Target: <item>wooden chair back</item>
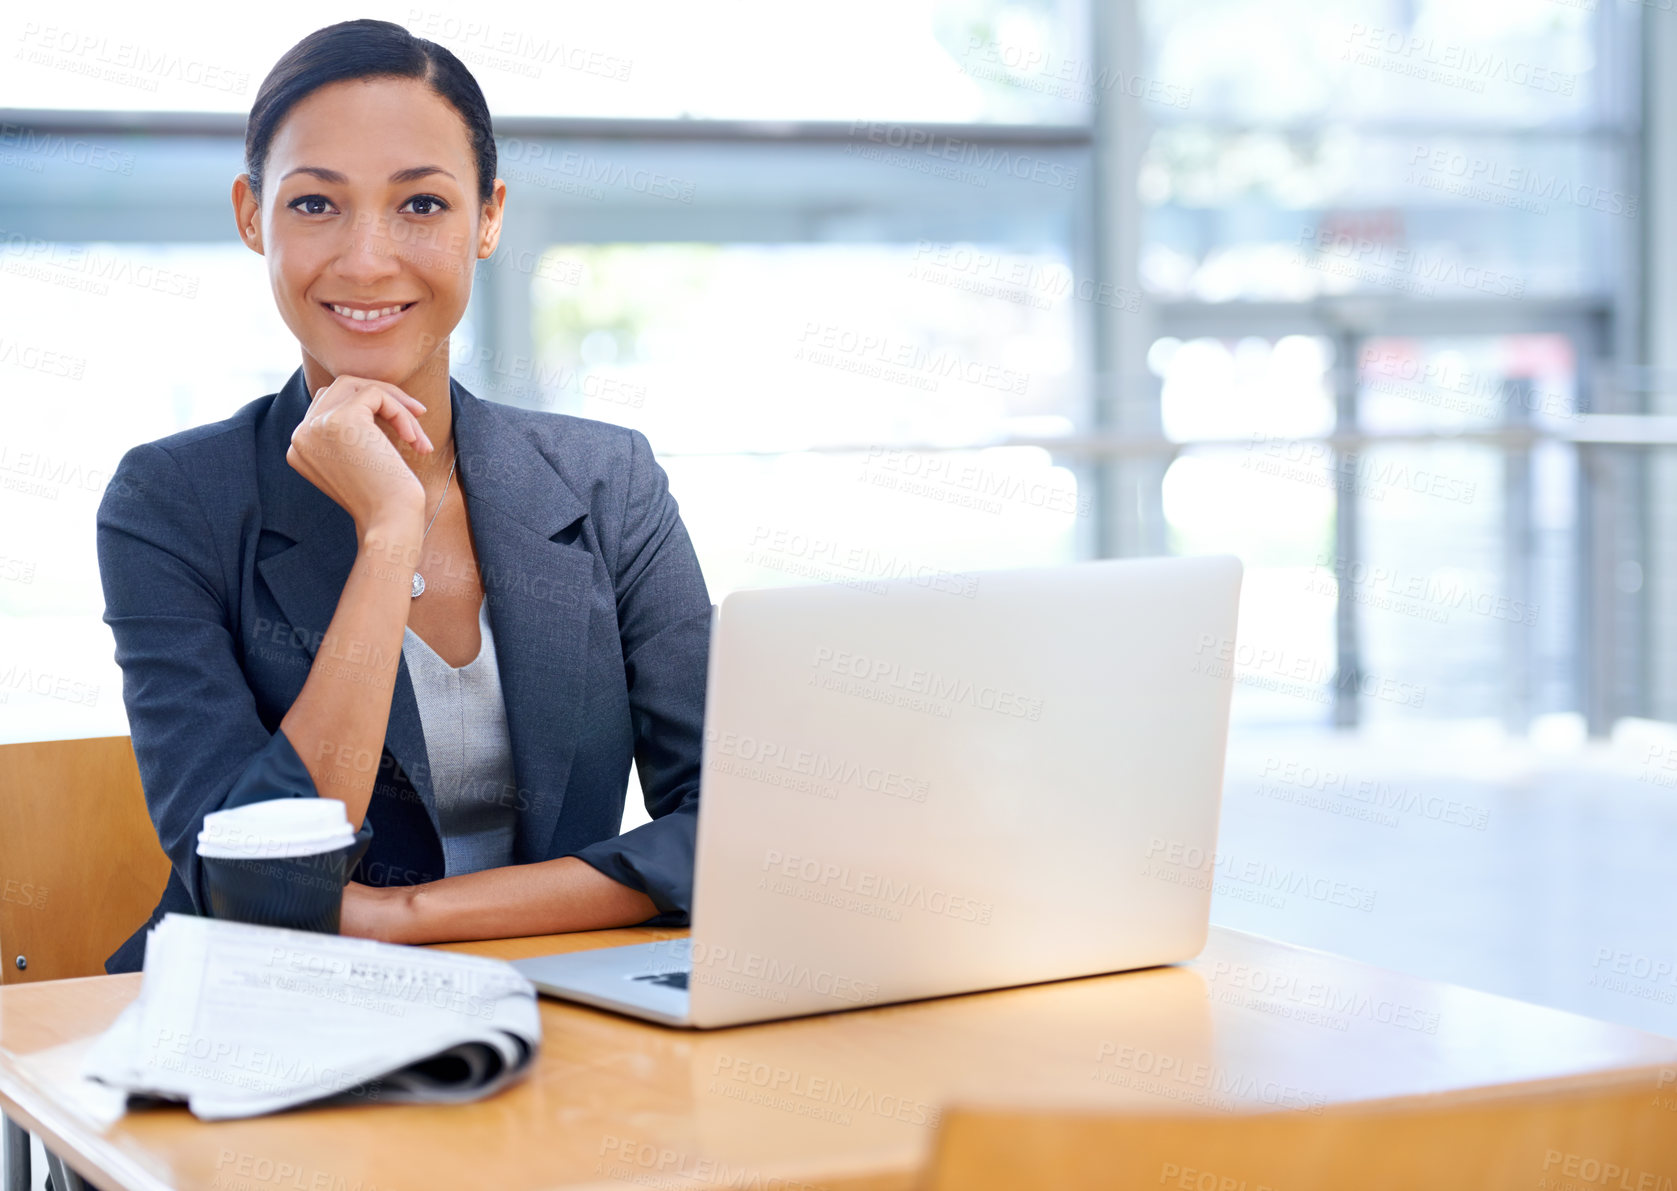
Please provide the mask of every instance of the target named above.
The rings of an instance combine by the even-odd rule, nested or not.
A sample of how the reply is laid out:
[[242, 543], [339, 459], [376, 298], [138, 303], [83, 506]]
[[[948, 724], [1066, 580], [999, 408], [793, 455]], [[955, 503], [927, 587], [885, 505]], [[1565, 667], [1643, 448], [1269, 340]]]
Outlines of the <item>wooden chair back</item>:
[[104, 961], [153, 912], [171, 869], [149, 817], [129, 736], [0, 745], [0, 985], [104, 974]]
[[1325, 1107], [1310, 1111], [1209, 1114], [1085, 1111], [951, 1106], [946, 1109], [922, 1187], [927, 1191], [1001, 1191], [1025, 1187], [1052, 1187], [1062, 1191], [1141, 1187], [1198, 1191], [1382, 1191], [1423, 1187], [1431, 1191], [1531, 1191], [1535, 1188], [1628, 1188], [1669, 1191], [1677, 1184], [1677, 1064], [1573, 1079]]

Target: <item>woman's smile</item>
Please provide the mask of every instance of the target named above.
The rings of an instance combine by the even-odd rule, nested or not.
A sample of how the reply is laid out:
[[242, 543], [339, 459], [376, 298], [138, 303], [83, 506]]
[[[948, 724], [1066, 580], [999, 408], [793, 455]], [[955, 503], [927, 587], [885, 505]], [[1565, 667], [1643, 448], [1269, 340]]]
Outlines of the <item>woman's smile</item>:
[[403, 303], [368, 304], [320, 303], [336, 323], [353, 333], [368, 334], [380, 332], [396, 325], [417, 304], [417, 300]]

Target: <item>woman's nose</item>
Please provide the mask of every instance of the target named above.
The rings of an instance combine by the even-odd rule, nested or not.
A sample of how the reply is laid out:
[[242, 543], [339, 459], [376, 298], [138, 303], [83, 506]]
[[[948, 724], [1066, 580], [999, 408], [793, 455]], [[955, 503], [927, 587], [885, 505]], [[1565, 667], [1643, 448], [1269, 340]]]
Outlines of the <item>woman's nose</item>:
[[391, 224], [380, 215], [357, 215], [351, 220], [347, 241], [338, 260], [339, 270], [347, 276], [386, 276], [399, 270], [398, 258], [403, 247], [393, 237]]

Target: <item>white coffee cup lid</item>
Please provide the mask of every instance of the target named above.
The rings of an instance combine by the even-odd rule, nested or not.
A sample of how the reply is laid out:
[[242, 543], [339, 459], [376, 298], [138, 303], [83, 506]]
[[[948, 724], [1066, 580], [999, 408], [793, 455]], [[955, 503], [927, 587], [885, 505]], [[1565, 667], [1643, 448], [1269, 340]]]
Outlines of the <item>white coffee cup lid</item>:
[[273, 858], [311, 855], [332, 851], [353, 844], [355, 836], [341, 801], [331, 797], [282, 797], [206, 814], [196, 849], [200, 856], [219, 858]]

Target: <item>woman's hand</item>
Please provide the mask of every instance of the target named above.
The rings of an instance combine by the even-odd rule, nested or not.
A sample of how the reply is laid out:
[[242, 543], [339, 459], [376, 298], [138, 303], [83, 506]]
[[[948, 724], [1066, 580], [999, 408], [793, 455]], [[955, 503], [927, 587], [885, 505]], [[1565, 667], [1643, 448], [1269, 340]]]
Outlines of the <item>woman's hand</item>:
[[420, 455], [435, 449], [417, 420], [425, 406], [393, 384], [342, 374], [316, 393], [307, 412], [292, 434], [286, 462], [353, 516], [360, 537], [371, 527], [393, 518], [405, 521], [415, 515], [423, 516], [425, 497], [424, 487], [380, 425], [383, 420]]
[[363, 937], [386, 942], [403, 943], [414, 941], [413, 886], [374, 887], [350, 881], [345, 886], [340, 914], [339, 934], [346, 936]]

